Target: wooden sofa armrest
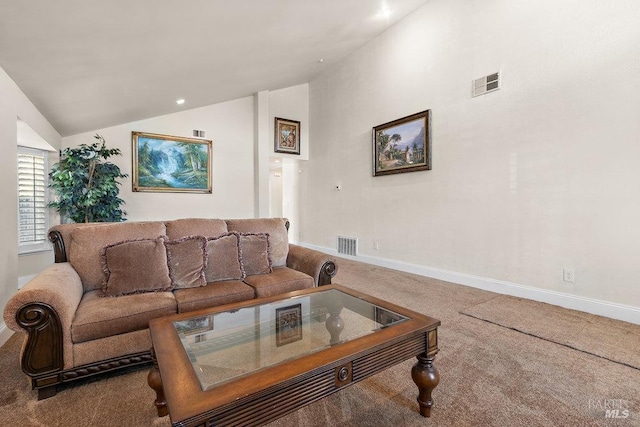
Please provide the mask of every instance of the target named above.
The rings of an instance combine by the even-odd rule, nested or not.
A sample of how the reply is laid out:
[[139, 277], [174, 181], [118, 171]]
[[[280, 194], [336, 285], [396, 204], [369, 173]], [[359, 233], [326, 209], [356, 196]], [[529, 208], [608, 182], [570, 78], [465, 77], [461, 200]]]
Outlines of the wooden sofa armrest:
[[49, 240], [52, 244], [54, 251], [54, 255], [55, 263], [59, 263], [68, 262], [67, 258], [66, 249], [62, 233], [58, 230], [53, 229], [49, 231], [48, 236]]
[[332, 277], [337, 273], [337, 266], [334, 258], [324, 253], [315, 250], [292, 244], [289, 244], [289, 250], [287, 260], [287, 267], [291, 268], [309, 275], [314, 278], [316, 286], [331, 284]]
[[35, 277], [14, 295], [5, 306], [3, 318], [7, 327], [17, 332], [24, 332], [28, 334], [22, 353], [21, 364], [23, 371], [32, 378], [34, 387], [39, 387], [35, 378], [73, 366], [71, 331], [71, 323], [83, 294], [83, 287], [79, 276], [69, 263], [57, 263], [50, 266]]

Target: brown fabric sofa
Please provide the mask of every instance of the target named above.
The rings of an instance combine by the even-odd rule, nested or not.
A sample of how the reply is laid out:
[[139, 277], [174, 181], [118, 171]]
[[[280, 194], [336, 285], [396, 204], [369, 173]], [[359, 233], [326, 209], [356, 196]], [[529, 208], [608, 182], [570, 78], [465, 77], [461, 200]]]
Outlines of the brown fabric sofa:
[[22, 370], [30, 377], [39, 399], [55, 395], [57, 385], [97, 374], [151, 361], [148, 322], [152, 318], [261, 297], [269, 296], [330, 283], [336, 272], [335, 260], [328, 255], [288, 243], [288, 221], [282, 218], [229, 220], [213, 219], [185, 219], [166, 221], [87, 224], [63, 224], [52, 228], [48, 235], [54, 245], [56, 263], [39, 274], [13, 296], [5, 307], [4, 320], [9, 329], [26, 334], [21, 357]]

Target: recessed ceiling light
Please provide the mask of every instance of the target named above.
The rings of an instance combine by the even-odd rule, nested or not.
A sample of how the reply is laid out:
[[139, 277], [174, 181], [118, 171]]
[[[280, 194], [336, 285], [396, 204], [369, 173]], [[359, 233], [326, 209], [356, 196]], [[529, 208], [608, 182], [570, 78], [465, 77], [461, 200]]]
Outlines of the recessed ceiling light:
[[185, 99], [177, 99], [176, 102], [176, 104], [181, 105], [183, 105], [185, 103]]
[[392, 10], [386, 6], [383, 6], [377, 14], [376, 17], [379, 19], [387, 19], [391, 16]]
[[319, 63], [323, 63], [324, 62], [324, 58], [320, 58], [318, 61]]

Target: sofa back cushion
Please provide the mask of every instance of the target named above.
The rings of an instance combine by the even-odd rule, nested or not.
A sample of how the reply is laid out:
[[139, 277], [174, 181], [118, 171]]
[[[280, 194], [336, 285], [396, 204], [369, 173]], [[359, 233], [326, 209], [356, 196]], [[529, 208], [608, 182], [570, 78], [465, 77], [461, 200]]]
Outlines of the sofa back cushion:
[[104, 279], [101, 257], [103, 247], [128, 240], [139, 239], [155, 239], [164, 235], [166, 230], [163, 222], [124, 222], [122, 223], [103, 223], [75, 228], [70, 234], [71, 238], [70, 246], [68, 247], [69, 261], [80, 277], [84, 287], [85, 292], [92, 290], [101, 289]]
[[205, 276], [207, 283], [232, 280], [241, 280], [245, 278], [241, 267], [239, 243], [239, 237], [237, 233], [227, 233], [221, 236], [207, 238], [206, 249], [207, 260], [205, 270]]
[[129, 240], [105, 246], [101, 252], [101, 260], [105, 276], [102, 286], [103, 295], [112, 297], [148, 292], [172, 290], [167, 263], [167, 256], [163, 238], [157, 239]]
[[179, 219], [165, 222], [166, 228], [166, 233], [169, 239], [177, 239], [188, 236], [193, 236], [198, 235], [208, 237], [215, 237], [224, 234], [228, 231], [226, 222], [220, 219], [198, 218], [189, 218], [187, 219]]
[[270, 238], [268, 233], [244, 233], [239, 235], [241, 259], [241, 265], [245, 276], [246, 276], [272, 273], [272, 264], [270, 256]]
[[204, 286], [206, 285], [205, 275], [206, 255], [206, 245], [207, 241], [204, 236], [188, 236], [173, 240], [166, 240], [165, 243], [167, 254], [167, 259], [172, 286], [175, 289], [180, 289]]
[[289, 248], [288, 236], [286, 227], [287, 219], [283, 218], [263, 218], [259, 219], [250, 219], [226, 220], [229, 231], [235, 231], [241, 233], [265, 233], [269, 234], [269, 242], [271, 261], [273, 267], [286, 266], [286, 262]]
[[85, 227], [89, 227], [97, 225], [104, 225], [104, 223], [66, 223], [53, 226], [50, 228], [49, 232], [56, 231], [60, 234], [64, 248], [64, 259], [68, 262], [70, 257], [71, 237], [72, 232], [79, 228]]

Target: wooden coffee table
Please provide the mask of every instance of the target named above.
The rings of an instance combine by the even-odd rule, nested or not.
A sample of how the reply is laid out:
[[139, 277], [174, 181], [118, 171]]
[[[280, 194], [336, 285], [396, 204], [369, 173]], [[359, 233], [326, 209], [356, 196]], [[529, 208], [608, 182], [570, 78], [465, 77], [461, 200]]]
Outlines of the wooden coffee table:
[[437, 331], [440, 321], [338, 285], [329, 285], [311, 289], [155, 319], [149, 325], [153, 344], [154, 366], [148, 376], [149, 385], [156, 391], [158, 416], [170, 415], [173, 426], [262, 425], [410, 358], [418, 357], [410, 375], [419, 389], [418, 401], [421, 415], [428, 417], [433, 403], [431, 393], [439, 381], [439, 373], [432, 363], [437, 352]]

